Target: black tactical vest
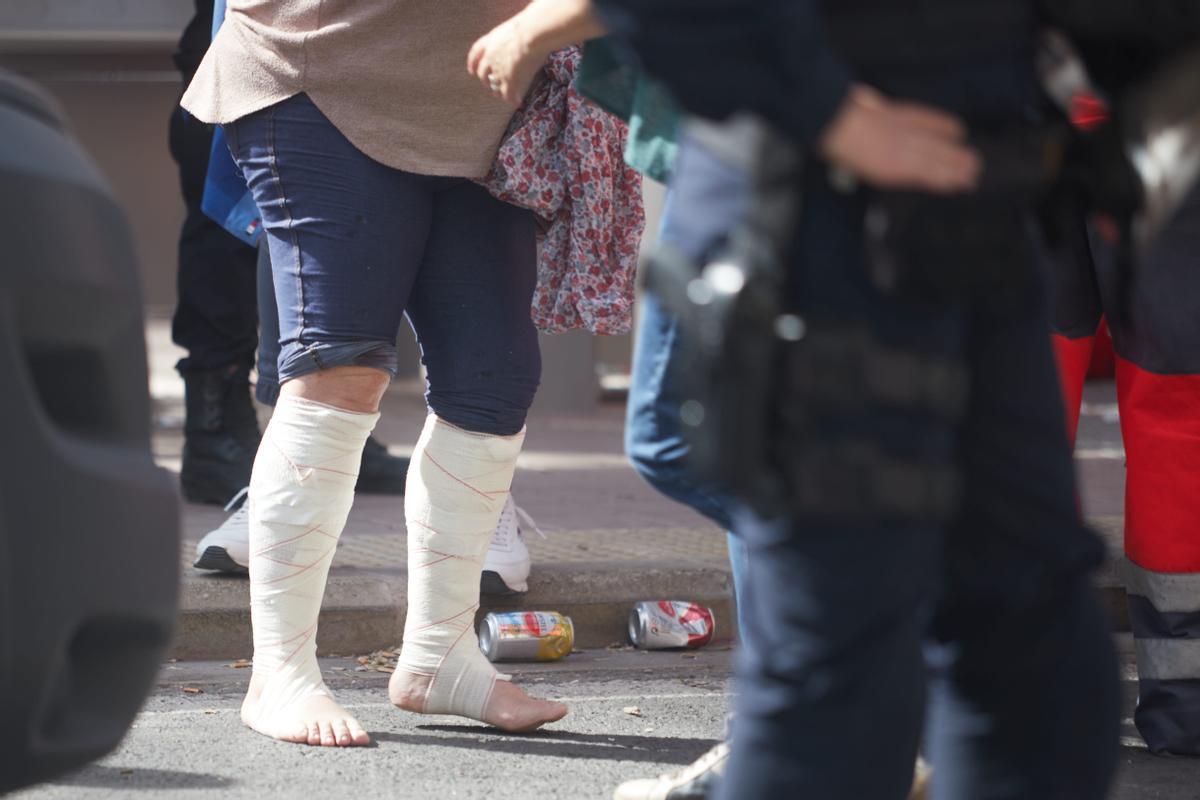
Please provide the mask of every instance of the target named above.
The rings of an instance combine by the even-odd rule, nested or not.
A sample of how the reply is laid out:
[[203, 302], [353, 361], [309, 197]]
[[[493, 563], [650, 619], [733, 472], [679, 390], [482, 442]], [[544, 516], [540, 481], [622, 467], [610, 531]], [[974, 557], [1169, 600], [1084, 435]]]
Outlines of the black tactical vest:
[[1038, 24], [1034, 0], [828, 0], [824, 4], [827, 33], [835, 50], [849, 61], [857, 77], [891, 95], [920, 100], [954, 111], [976, 124], [993, 119], [1009, 119], [1039, 101], [1032, 61]]

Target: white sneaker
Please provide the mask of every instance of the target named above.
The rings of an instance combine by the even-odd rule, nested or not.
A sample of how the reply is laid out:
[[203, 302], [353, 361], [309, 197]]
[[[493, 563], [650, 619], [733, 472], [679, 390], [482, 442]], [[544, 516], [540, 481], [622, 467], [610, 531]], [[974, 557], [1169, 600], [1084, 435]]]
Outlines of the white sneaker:
[[[531, 568], [529, 552], [523, 540], [522, 522], [544, 538], [543, 534], [528, 514], [514, 503], [510, 496], [503, 509], [484, 561], [480, 593], [494, 595], [510, 595], [528, 591], [528, 578]], [[242, 502], [249, 488], [238, 493], [224, 508], [228, 511], [241, 503], [221, 525], [204, 536], [197, 545], [195, 568], [205, 570], [239, 574], [247, 574], [249, 559], [249, 535], [248, 502]]]
[[248, 487], [241, 490], [225, 507], [226, 512], [238, 506], [221, 525], [204, 536], [197, 545], [194, 567], [198, 569], [243, 574], [248, 573], [249, 553], [249, 535], [248, 502], [243, 501], [248, 491]]
[[[730, 750], [727, 742], [717, 745], [691, 764], [674, 773], [662, 775], [655, 779], [636, 779], [621, 784], [613, 793], [613, 800], [703, 800], [708, 797], [724, 774]], [[926, 800], [933, 768], [918, 755], [914, 771], [914, 783], [906, 800]]]
[[613, 793], [613, 800], [703, 800], [719, 781], [724, 772], [729, 752], [729, 744], [719, 743], [691, 764], [673, 773], [662, 775], [655, 779], [638, 779], [622, 783]]
[[481, 593], [489, 595], [508, 595], [528, 592], [528, 578], [531, 568], [529, 551], [523, 539], [522, 523], [545, 538], [528, 513], [515, 504], [510, 494], [505, 504], [484, 561], [481, 579]]

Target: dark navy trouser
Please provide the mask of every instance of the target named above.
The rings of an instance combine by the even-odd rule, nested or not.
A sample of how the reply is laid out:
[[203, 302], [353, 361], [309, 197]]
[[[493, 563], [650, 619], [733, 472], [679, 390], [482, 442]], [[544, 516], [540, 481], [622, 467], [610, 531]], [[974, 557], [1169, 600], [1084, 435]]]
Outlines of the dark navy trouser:
[[406, 315], [416, 331], [428, 377], [427, 403], [437, 416], [468, 430], [499, 435], [512, 435], [522, 428], [540, 378], [540, 352], [529, 310], [536, 275], [535, 224], [531, 213], [492, 198], [485, 189], [466, 179], [418, 175], [391, 168], [364, 156], [303, 93], [225, 126], [228, 141], [260, 208], [269, 245], [281, 345], [277, 371], [281, 382], [328, 367], [357, 364], [395, 373], [396, 335]]
[[[177, 304], [173, 317], [172, 334], [174, 342], [189, 352], [177, 365], [182, 373], [225, 368], [235, 364], [246, 369], [252, 364], [257, 340], [257, 318], [253, 250], [223, 229], [200, 209], [212, 140], [212, 128], [176, 107], [169, 121], [169, 150], [178, 166], [186, 213], [178, 243]], [[184, 31], [174, 58], [186, 89], [210, 43], [212, 0], [197, 0], [195, 16]]]
[[[880, 341], [968, 359], [973, 369], [966, 422], [954, 425], [914, 411], [840, 409], [819, 419], [820, 445], [863, 436], [895, 458], [958, 466], [964, 483], [962, 507], [952, 525], [917, 521], [854, 525], [759, 519], [744, 509], [735, 514], [735, 528], [749, 545], [746, 618], [750, 633], [740, 664], [733, 760], [715, 796], [721, 800], [808, 796], [831, 800], [902, 800], [908, 791], [922, 728], [935, 770], [934, 797], [944, 800], [1097, 800], [1105, 796], [1116, 756], [1119, 709], [1117, 671], [1108, 631], [1086, 575], [1102, 554], [1099, 541], [1082, 527], [1076, 512], [1073, 470], [1050, 349], [1048, 313], [1041, 292], [1032, 290], [1015, 306], [982, 296], [963, 306], [934, 312], [907, 312], [873, 290], [860, 264], [861, 198], [834, 193], [818, 169], [808, 173], [794, 269], [796, 299], [801, 313], [829, 313], [866, 321]], [[678, 192], [673, 210], [698, 225], [726, 226], [707, 204]]]

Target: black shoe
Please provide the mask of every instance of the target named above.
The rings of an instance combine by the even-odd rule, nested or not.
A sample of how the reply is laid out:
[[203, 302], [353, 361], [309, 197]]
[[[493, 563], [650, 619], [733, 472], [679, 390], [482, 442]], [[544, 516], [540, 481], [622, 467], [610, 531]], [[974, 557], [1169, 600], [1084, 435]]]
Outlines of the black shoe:
[[359, 493], [404, 495], [407, 473], [410, 461], [407, 457], [390, 455], [386, 446], [373, 437], [369, 437], [364, 447], [356, 489]]
[[180, 479], [184, 497], [190, 502], [222, 505], [249, 483], [251, 470], [261, 436], [250, 394], [248, 369], [236, 366], [208, 371], [192, 371], [184, 373], [186, 414], [184, 446]]

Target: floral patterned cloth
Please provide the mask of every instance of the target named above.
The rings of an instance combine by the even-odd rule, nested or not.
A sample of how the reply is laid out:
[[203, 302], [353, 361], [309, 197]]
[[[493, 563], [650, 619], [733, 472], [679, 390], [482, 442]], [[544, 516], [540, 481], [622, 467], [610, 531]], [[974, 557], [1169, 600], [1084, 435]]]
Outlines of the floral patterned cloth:
[[516, 113], [500, 147], [493, 168], [482, 183], [497, 198], [535, 211], [546, 229], [538, 259], [537, 280], [531, 311], [534, 323], [543, 332], [558, 333], [581, 327], [597, 334], [625, 334], [631, 330], [636, 266], [644, 221], [641, 176], [624, 163], [627, 125], [589, 102], [576, 90], [575, 77], [581, 56], [580, 47], [571, 47], [553, 54], [544, 69], [547, 78], [535, 86], [522, 108]]

